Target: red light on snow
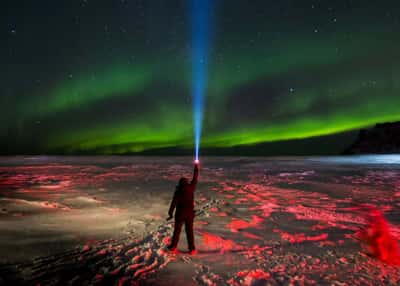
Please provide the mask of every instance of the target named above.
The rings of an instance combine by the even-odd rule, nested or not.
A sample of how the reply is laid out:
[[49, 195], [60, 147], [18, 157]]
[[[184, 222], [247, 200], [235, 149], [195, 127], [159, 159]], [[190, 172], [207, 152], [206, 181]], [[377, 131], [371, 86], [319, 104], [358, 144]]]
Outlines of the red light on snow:
[[389, 264], [400, 265], [400, 252], [398, 248], [397, 238], [392, 235], [389, 224], [380, 210], [373, 206], [369, 206], [369, 212], [367, 218], [367, 224], [365, 228], [360, 230], [356, 235], [361, 239], [366, 247], [369, 253], [373, 256], [380, 260]]

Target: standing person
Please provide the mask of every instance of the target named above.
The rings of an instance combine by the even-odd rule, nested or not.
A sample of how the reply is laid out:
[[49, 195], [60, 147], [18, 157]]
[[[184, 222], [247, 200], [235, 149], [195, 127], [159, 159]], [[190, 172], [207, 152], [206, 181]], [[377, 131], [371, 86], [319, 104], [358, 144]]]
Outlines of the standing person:
[[199, 163], [196, 159], [194, 166], [193, 180], [189, 183], [186, 177], [180, 178], [179, 182], [176, 188], [169, 210], [169, 219], [171, 219], [173, 215], [174, 210], [176, 207], [175, 218], [175, 222], [173, 235], [171, 243], [168, 247], [168, 250], [175, 251], [177, 247], [181, 230], [184, 223], [185, 225], [185, 230], [187, 238], [188, 246], [190, 254], [195, 254], [196, 252], [194, 242], [193, 226], [194, 214], [194, 193], [197, 183], [199, 171]]

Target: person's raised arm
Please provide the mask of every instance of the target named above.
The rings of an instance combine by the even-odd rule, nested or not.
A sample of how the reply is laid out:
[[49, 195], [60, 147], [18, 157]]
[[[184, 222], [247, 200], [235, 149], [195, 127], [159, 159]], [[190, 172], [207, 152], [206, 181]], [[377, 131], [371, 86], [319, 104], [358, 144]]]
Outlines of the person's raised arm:
[[191, 185], [196, 185], [198, 180], [199, 170], [199, 162], [195, 162], [194, 167], [193, 178], [191, 182]]

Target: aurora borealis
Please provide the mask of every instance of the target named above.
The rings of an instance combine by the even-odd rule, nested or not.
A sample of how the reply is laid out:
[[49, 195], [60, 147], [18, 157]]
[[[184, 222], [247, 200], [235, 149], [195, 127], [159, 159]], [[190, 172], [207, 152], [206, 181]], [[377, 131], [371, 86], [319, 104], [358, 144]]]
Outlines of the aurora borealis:
[[[82, 153], [121, 154], [161, 148], [193, 148], [192, 79], [192, 39], [190, 19], [190, 1], [76, 1], [9, 1], [2, 3], [1, 15], [2, 23], [0, 106], [1, 153]], [[334, 134], [369, 126], [376, 123], [400, 120], [400, 36], [400, 7], [397, 1], [264, 1], [221, 1], [213, 1], [213, 28], [207, 68], [207, 86], [202, 131], [202, 147], [217, 148]]]

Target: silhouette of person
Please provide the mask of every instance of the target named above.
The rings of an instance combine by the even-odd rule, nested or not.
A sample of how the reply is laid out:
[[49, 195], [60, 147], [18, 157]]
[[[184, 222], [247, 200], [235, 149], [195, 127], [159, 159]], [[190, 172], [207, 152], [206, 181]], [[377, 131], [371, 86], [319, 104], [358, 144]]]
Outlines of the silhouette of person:
[[194, 192], [197, 184], [199, 171], [199, 163], [196, 159], [194, 166], [193, 180], [189, 183], [186, 177], [180, 178], [179, 183], [176, 188], [169, 210], [169, 219], [171, 219], [173, 215], [174, 210], [176, 207], [175, 215], [175, 219], [174, 230], [172, 239], [171, 243], [168, 247], [169, 250], [174, 251], [176, 250], [179, 240], [180, 233], [182, 228], [183, 224], [185, 224], [185, 230], [187, 238], [188, 246], [190, 254], [195, 254], [196, 250], [195, 250], [193, 229], [194, 211]]

